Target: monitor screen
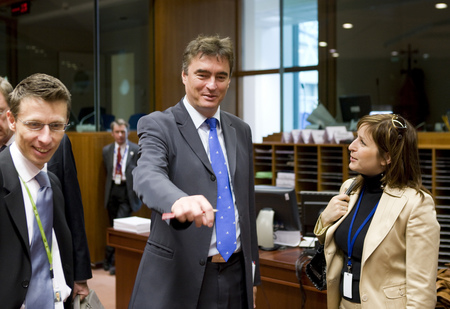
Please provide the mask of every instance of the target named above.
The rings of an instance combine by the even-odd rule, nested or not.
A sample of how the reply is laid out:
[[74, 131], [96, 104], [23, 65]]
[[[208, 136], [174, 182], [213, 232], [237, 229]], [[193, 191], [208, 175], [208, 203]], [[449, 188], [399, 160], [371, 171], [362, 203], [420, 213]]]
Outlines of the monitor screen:
[[344, 122], [349, 122], [353, 120], [356, 121], [362, 117], [369, 114], [372, 109], [371, 104], [371, 100], [369, 95], [357, 95], [353, 96], [340, 96], [339, 98], [340, 108], [341, 106], [342, 120]]
[[255, 197], [256, 215], [258, 216], [260, 209], [269, 208], [274, 211], [274, 230], [300, 231], [301, 229], [299, 214], [299, 210], [297, 202], [296, 193], [294, 188], [270, 186], [266, 185], [255, 185]]
[[336, 191], [300, 191], [299, 195], [301, 200], [301, 213], [302, 235], [305, 236], [314, 237], [314, 228], [317, 220], [322, 211], [325, 209], [329, 202], [332, 197], [340, 193]]

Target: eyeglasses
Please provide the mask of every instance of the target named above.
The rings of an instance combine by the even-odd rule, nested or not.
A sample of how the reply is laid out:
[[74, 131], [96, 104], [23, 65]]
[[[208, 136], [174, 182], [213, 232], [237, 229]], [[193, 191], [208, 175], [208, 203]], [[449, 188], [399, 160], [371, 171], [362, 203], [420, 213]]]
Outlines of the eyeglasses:
[[397, 129], [407, 129], [407, 127], [406, 122], [404, 118], [398, 115], [394, 114], [392, 118], [392, 125]]
[[29, 129], [34, 131], [38, 131], [44, 128], [45, 125], [48, 125], [51, 131], [65, 131], [69, 125], [70, 124], [56, 122], [47, 124], [36, 121], [22, 121], [21, 119], [17, 118], [20, 122], [21, 122]]

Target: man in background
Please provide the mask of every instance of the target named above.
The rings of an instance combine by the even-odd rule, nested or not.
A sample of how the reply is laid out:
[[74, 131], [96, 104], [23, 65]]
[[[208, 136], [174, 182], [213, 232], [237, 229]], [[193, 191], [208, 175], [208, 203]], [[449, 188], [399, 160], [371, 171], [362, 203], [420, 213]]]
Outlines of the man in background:
[[[254, 183], [251, 128], [239, 118], [219, 108], [230, 84], [234, 57], [230, 38], [208, 37], [201, 36], [189, 43], [184, 52], [181, 76], [185, 87], [186, 94], [179, 103], [163, 112], [155, 112], [141, 118], [138, 123], [140, 154], [137, 167], [133, 173], [136, 193], [152, 211], [150, 235], [141, 261], [129, 307], [135, 309], [169, 308], [198, 309], [253, 309], [256, 286], [260, 284], [258, 252], [254, 198]], [[169, 220], [163, 219], [162, 213], [171, 213]]]
[[[55, 174], [61, 183], [64, 196], [66, 216], [72, 236], [74, 271], [74, 284], [73, 295], [80, 294], [82, 300], [89, 293], [89, 289], [87, 285], [87, 280], [92, 278], [90, 256], [85, 229], [83, 204], [82, 203], [81, 193], [78, 181], [75, 161], [73, 156], [71, 142], [65, 133], [59, 146], [47, 165], [47, 169]], [[14, 131], [10, 129], [6, 115], [7, 112], [10, 108], [10, 94], [13, 90], [11, 84], [4, 78], [0, 77], [0, 152], [10, 145], [14, 140]]]
[[[110, 226], [113, 226], [113, 220], [117, 218], [122, 218], [131, 216], [132, 212], [138, 211], [141, 206], [141, 202], [133, 190], [133, 182], [132, 171], [137, 165], [139, 145], [133, 143], [128, 140], [129, 130], [129, 124], [122, 119], [111, 122], [111, 133], [115, 142], [105, 146], [103, 149], [103, 161], [107, 173], [105, 185], [105, 206], [108, 212]], [[110, 246], [106, 246], [105, 253], [105, 258], [103, 266], [107, 272], [109, 269], [111, 275], [115, 275], [114, 258], [114, 248]]]
[[10, 107], [9, 99], [9, 95], [13, 90], [13, 88], [9, 82], [4, 78], [0, 76], [0, 152], [12, 143], [14, 139], [11, 137], [15, 134], [10, 128], [7, 120], [6, 113]]

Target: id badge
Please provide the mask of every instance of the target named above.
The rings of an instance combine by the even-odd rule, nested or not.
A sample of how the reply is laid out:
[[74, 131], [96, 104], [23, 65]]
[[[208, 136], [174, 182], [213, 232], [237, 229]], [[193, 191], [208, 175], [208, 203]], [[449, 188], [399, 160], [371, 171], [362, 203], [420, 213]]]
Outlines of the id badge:
[[62, 298], [61, 291], [58, 286], [54, 278], [53, 280], [54, 300], [55, 309], [64, 309], [63, 301]]
[[348, 298], [351, 299], [352, 299], [352, 280], [353, 276], [352, 273], [346, 272], [344, 272], [343, 283], [343, 295]]
[[121, 183], [121, 176], [122, 175], [119, 174], [115, 175], [115, 183], [116, 185], [120, 185]]

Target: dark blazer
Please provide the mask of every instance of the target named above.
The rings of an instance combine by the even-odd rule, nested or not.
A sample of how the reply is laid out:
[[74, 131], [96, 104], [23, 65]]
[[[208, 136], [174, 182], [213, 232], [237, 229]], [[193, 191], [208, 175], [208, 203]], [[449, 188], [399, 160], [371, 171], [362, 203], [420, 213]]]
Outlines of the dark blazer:
[[59, 147], [50, 160], [47, 165], [47, 169], [56, 175], [61, 183], [63, 193], [65, 200], [65, 210], [68, 224], [71, 231], [73, 243], [74, 277], [75, 281], [83, 281], [92, 278], [89, 249], [85, 229], [84, 213], [80, 189], [78, 181], [75, 161], [73, 156], [71, 142], [67, 135], [64, 135]]
[[[14, 309], [20, 308], [25, 299], [29, 282], [31, 275], [31, 266], [29, 242], [26, 217], [23, 198], [20, 181], [8, 147], [8, 149], [0, 153], [0, 275], [0, 292], [1, 308]], [[63, 269], [66, 281], [69, 287], [73, 288], [73, 273], [72, 242], [71, 233], [65, 215], [64, 199], [59, 181], [55, 175], [51, 173], [48, 173], [53, 191], [54, 217], [53, 226], [57, 239], [60, 251]], [[70, 308], [71, 304], [70, 297], [65, 303], [65, 308]]]
[[[172, 220], [170, 225], [161, 219], [161, 213], [170, 212], [174, 202], [182, 197], [190, 195], [204, 195], [215, 209], [216, 205], [217, 187], [213, 170], [197, 131], [182, 101], [164, 112], [155, 112], [140, 119], [138, 125], [140, 156], [137, 167], [133, 172], [135, 183], [134, 189], [145, 205], [152, 209], [151, 232], [141, 261], [129, 308], [181, 308], [185, 309], [196, 308], [201, 288], [213, 229], [204, 226], [197, 228], [194, 223], [183, 226], [176, 220]], [[256, 262], [255, 285], [260, 283], [254, 200], [254, 184], [251, 130], [248, 125], [238, 118], [228, 113], [221, 111], [221, 120], [232, 182], [238, 211], [241, 234], [241, 247], [245, 261], [246, 290], [248, 297], [248, 308], [253, 308], [252, 260]]]
[[[137, 144], [127, 141], [129, 147], [127, 157], [125, 174], [126, 180], [127, 191], [128, 197], [132, 211], [135, 212], [139, 210], [142, 204], [142, 203], [134, 192], [133, 189], [133, 178], [132, 171], [137, 165], [139, 147]], [[108, 202], [111, 188], [112, 184], [113, 174], [114, 151], [115, 143], [111, 143], [103, 148], [103, 160], [107, 173], [105, 187], [105, 195], [104, 204], [106, 209]]]

